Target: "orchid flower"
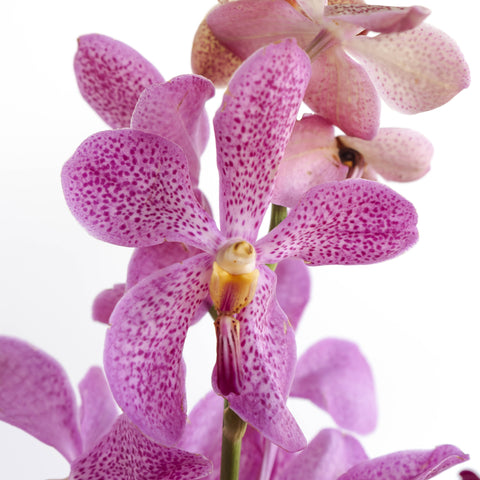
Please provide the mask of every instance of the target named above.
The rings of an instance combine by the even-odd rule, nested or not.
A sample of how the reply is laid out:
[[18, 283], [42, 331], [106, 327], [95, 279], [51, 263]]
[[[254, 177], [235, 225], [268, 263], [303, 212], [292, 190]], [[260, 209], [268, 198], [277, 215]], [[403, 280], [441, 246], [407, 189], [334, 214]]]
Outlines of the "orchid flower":
[[71, 465], [69, 480], [85, 480], [105, 478], [113, 478], [117, 480], [165, 478], [174, 473], [175, 478], [189, 480], [205, 477], [211, 470], [211, 463], [199, 454], [193, 454], [177, 448], [168, 448], [158, 444], [142, 434], [123, 414], [119, 415], [117, 409], [100, 368], [92, 367], [80, 383], [79, 388], [82, 404], [79, 410], [76, 403], [74, 391], [63, 368], [55, 359], [25, 342], [0, 335], [0, 419], [21, 429], [60, 452]]
[[[308, 51], [312, 59], [312, 77], [306, 92], [305, 101], [312, 110], [339, 127], [348, 135], [370, 140], [376, 135], [379, 125], [380, 104], [378, 94], [392, 107], [404, 113], [418, 113], [441, 106], [470, 84], [468, 67], [457, 45], [443, 32], [421, 22], [431, 13], [427, 8], [416, 6], [403, 8], [360, 4], [353, 2], [323, 6], [323, 1], [305, 0], [239, 0], [219, 5], [207, 15], [207, 24], [213, 35], [222, 46], [241, 59], [245, 59], [261, 46], [288, 37], [295, 37], [300, 45]], [[193, 48], [192, 57], [197, 57], [195, 51], [213, 43], [199, 37]], [[378, 32], [377, 36], [362, 35], [365, 31]], [[216, 59], [219, 69], [226, 62]], [[203, 73], [202, 66], [196, 72]], [[218, 58], [222, 51], [216, 51]]]
[[302, 195], [314, 186], [330, 181], [339, 181], [348, 178], [359, 178], [376, 179], [377, 173], [387, 180], [400, 181], [413, 181], [425, 175], [429, 169], [434, 147], [422, 134], [411, 129], [399, 128], [380, 128], [374, 140], [366, 140], [343, 135], [335, 137], [334, 126], [318, 115], [305, 115], [301, 120], [297, 121], [279, 168], [272, 200], [275, 204], [292, 207], [299, 201]]
[[[74, 68], [77, 81], [81, 94], [106, 123], [114, 129], [130, 127], [163, 136], [177, 144], [184, 150], [189, 162], [191, 179], [194, 186], [198, 185], [199, 173], [199, 158], [206, 146], [209, 134], [208, 117], [204, 107], [205, 102], [213, 96], [215, 91], [210, 82], [195, 75], [183, 75], [166, 82], [157, 70], [135, 50], [123, 43], [103, 35], [93, 34], [82, 36], [78, 40], [78, 48], [74, 62]], [[141, 117], [135, 114], [135, 108], [143, 109]]]
[[62, 178], [65, 197], [72, 212], [91, 234], [105, 241], [131, 247], [146, 247], [166, 241], [176, 241], [200, 249], [202, 253], [153, 273], [129, 290], [114, 309], [106, 339], [105, 369], [114, 397], [130, 419], [148, 435], [164, 444], [173, 444], [180, 438], [186, 419], [184, 378], [186, 370], [181, 357], [187, 329], [200, 304], [209, 294], [217, 312], [217, 362], [213, 378], [214, 389], [225, 397], [238, 415], [283, 448], [293, 451], [304, 447], [305, 439], [284, 402], [293, 377], [295, 350], [293, 331], [275, 298], [275, 275], [265, 266], [290, 257], [299, 258], [312, 265], [373, 263], [396, 256], [417, 241], [416, 214], [411, 204], [385, 186], [363, 180], [327, 184], [311, 189], [280, 225], [260, 240], [256, 240], [263, 216], [271, 199], [275, 176], [309, 79], [310, 60], [293, 40], [287, 40], [260, 50], [241, 66], [232, 79], [214, 121], [220, 179], [220, 231], [195, 198], [188, 176], [185, 156], [182, 150], [165, 138], [133, 129], [102, 132], [87, 138], [63, 168]]

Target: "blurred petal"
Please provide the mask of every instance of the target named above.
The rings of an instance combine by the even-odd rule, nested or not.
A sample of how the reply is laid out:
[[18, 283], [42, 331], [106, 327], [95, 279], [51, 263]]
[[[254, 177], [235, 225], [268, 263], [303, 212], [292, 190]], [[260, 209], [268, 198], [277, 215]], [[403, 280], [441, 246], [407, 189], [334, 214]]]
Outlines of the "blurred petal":
[[416, 28], [405, 32], [389, 34], [381, 34], [375, 37], [358, 36], [345, 43], [345, 48], [360, 61], [370, 76], [379, 93], [391, 107], [405, 113], [416, 113], [436, 108], [447, 102], [470, 83], [469, 69], [457, 44], [443, 32], [429, 25], [423, 24]]
[[338, 478], [338, 480], [360, 480], [377, 478], [381, 479], [396, 480], [427, 480], [435, 476], [445, 470], [453, 466], [468, 460], [469, 456], [461, 452], [457, 447], [450, 445], [443, 445], [431, 450], [417, 450], [397, 452], [373, 459], [359, 464], [353, 467], [346, 473]]
[[83, 442], [83, 452], [87, 452], [91, 450], [97, 441], [104, 435], [109, 432], [119, 413], [108, 386], [102, 370], [98, 367], [91, 367], [79, 385], [79, 389], [82, 401], [80, 412], [80, 426]]
[[103, 35], [91, 34], [82, 36], [78, 40], [78, 48], [74, 62], [74, 68], [80, 92], [89, 105], [93, 108], [108, 125], [113, 128], [124, 128], [130, 126], [130, 119], [138, 99], [144, 88], [154, 83], [163, 83], [164, 79], [153, 65], [152, 65], [136, 51], [123, 43]]
[[161, 136], [179, 145], [183, 150], [188, 160], [190, 176], [194, 185], [198, 184], [200, 165], [199, 158], [201, 151], [197, 146], [205, 141], [202, 137], [205, 133], [205, 124], [208, 132], [208, 119], [205, 115], [205, 104], [215, 93], [215, 88], [209, 80], [196, 75], [182, 75], [160, 85], [153, 85], [145, 89], [138, 101], [131, 119], [131, 128]]
[[323, 184], [310, 190], [296, 207], [292, 209], [285, 220], [256, 244], [257, 261], [265, 264], [274, 263], [286, 258], [299, 258], [313, 265], [342, 264], [368, 264], [386, 260], [397, 256], [415, 243], [418, 237], [416, 212], [412, 204], [388, 187], [368, 180], [357, 179]]
[[380, 102], [374, 86], [364, 69], [347, 55], [340, 46], [334, 46], [318, 55], [312, 63], [312, 78], [305, 94], [305, 102], [312, 110], [343, 130], [347, 135], [359, 137], [369, 140], [375, 136], [379, 127]]
[[134, 130], [115, 130], [97, 133], [84, 141], [63, 168], [62, 179], [65, 198], [73, 214], [89, 233], [102, 240], [124, 246], [149, 246], [161, 243], [165, 240], [183, 242], [213, 253], [221, 241], [221, 236], [211, 218], [199, 205], [192, 189], [185, 156], [180, 147], [162, 137]]
[[116, 284], [110, 289], [102, 290], [95, 298], [92, 307], [92, 316], [93, 320], [108, 324], [110, 323], [110, 317], [113, 310], [116, 305], [125, 292], [125, 284]]
[[466, 470], [462, 471], [459, 474], [462, 480], [479, 480], [479, 478], [474, 472]]
[[214, 123], [217, 145], [217, 161], [220, 177], [220, 208], [221, 230], [227, 237], [240, 237], [250, 242], [255, 240], [262, 220], [271, 198], [276, 173], [295, 122], [297, 113], [310, 75], [310, 61], [303, 50], [298, 47], [294, 40], [287, 40], [280, 43], [266, 47], [253, 55], [236, 71], [225, 93], [222, 105], [215, 116]]
[[226, 86], [230, 78], [238, 67], [243, 61], [230, 50], [219, 42], [207, 24], [206, 18], [204, 19], [199, 26], [194, 38], [193, 43], [191, 61], [192, 67], [192, 71], [207, 78], [212, 81], [217, 88], [222, 88]]
[[345, 180], [349, 168], [342, 164], [338, 156], [338, 149], [335, 137], [333, 125], [318, 115], [309, 115], [296, 122], [294, 129], [286, 148], [284, 156], [281, 160], [272, 199], [272, 203], [289, 207], [295, 206], [303, 195], [312, 187], [332, 180]]
[[280, 306], [287, 316], [290, 323], [295, 330], [300, 320], [305, 307], [309, 300], [310, 296], [310, 275], [303, 261], [292, 259], [286, 259], [279, 263], [276, 268], [275, 272], [277, 276], [276, 295]]
[[182, 351], [188, 326], [200, 304], [207, 294], [212, 259], [209, 255], [201, 254], [187, 260], [182, 264], [175, 264], [151, 275], [128, 291], [117, 306], [112, 316], [112, 326], [107, 332], [104, 357], [106, 374], [113, 394], [120, 407], [145, 434], [165, 445], [170, 445], [177, 442], [182, 433], [186, 419], [185, 378], [185, 368], [182, 358]]
[[77, 420], [77, 407], [74, 393], [65, 371], [57, 361], [45, 353], [22, 341], [4, 336], [0, 336], [0, 420], [8, 423], [25, 431], [42, 442], [55, 448], [70, 462], [80, 454], [82, 449], [82, 443]]
[[411, 29], [417, 26], [431, 13], [429, 9], [421, 6], [403, 7], [398, 7], [374, 5], [346, 5], [325, 6], [325, 14], [330, 19], [350, 23], [371, 31], [385, 33], [399, 32]]
[[[286, 316], [280, 308], [273, 293], [275, 289], [275, 275], [268, 267], [260, 266], [260, 275], [254, 299], [237, 317], [240, 324], [241, 352], [241, 359], [244, 377], [244, 387], [240, 395], [231, 394], [226, 397], [232, 409], [244, 420], [274, 443], [289, 451], [296, 451], [305, 447], [306, 441], [300, 429], [285, 404], [294, 374], [296, 356], [294, 334]], [[216, 381], [213, 381], [214, 390], [218, 391]]]
[[216, 38], [240, 58], [245, 59], [261, 47], [288, 38], [294, 37], [303, 49], [314, 37], [318, 33], [319, 27], [284, 0], [270, 0], [266, 1], [250, 0], [239, 0], [215, 7], [207, 16], [207, 23]]
[[376, 172], [387, 180], [405, 182], [419, 179], [429, 171], [431, 159], [433, 155], [433, 146], [429, 140], [420, 133], [413, 130], [400, 128], [384, 128], [379, 130], [377, 135], [371, 142], [352, 137], [341, 136], [339, 139], [343, 145], [356, 150], [361, 153], [365, 161], [374, 168]]
[[340, 427], [362, 434], [369, 433], [375, 429], [377, 418], [377, 408], [373, 377], [371, 370], [366, 360], [356, 345], [348, 341], [336, 339], [325, 339], [313, 345], [301, 356], [297, 363], [296, 372], [290, 395], [309, 399], [318, 406], [328, 412]]
[[[343, 473], [353, 466], [364, 461], [368, 458], [358, 440], [337, 430], [331, 429], [325, 429], [320, 432], [309, 444], [306, 449], [301, 452], [296, 456], [275, 476], [275, 480], [336, 480]], [[375, 478], [365, 476], [362, 480]]]
[[142, 434], [138, 428], [123, 414], [118, 419], [109, 433], [95, 447], [92, 451], [75, 461], [72, 465], [70, 480], [84, 480], [103, 479], [128, 480], [136, 479], [140, 480], [153, 480], [171, 478], [182, 480], [191, 480], [206, 477], [211, 470], [211, 462], [200, 455], [187, 452], [174, 448], [168, 448], [158, 444]]

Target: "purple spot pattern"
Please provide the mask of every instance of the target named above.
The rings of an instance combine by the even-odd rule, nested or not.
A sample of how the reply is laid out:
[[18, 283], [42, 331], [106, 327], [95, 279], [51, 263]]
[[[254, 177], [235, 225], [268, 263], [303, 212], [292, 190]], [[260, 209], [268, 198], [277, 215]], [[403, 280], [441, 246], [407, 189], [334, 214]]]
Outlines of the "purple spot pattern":
[[127, 128], [130, 124], [130, 120], [139, 96], [146, 87], [154, 83], [163, 83], [164, 79], [154, 66], [133, 49], [123, 43], [103, 35], [92, 34], [83, 36], [78, 39], [78, 48], [74, 61], [74, 69], [80, 92], [87, 102], [111, 128]]
[[251, 242], [255, 240], [263, 217], [272, 195], [275, 177], [288, 140], [291, 134], [310, 74], [310, 60], [292, 39], [261, 49], [249, 58], [236, 73], [230, 82], [221, 106], [214, 118], [214, 126], [217, 144], [217, 161], [220, 178], [220, 207], [221, 231], [228, 237], [240, 237]]
[[70, 462], [81, 453], [82, 443], [77, 422], [77, 407], [74, 393], [66, 373], [58, 362], [50, 356], [22, 341], [7, 337], [0, 336], [0, 420], [20, 428], [42, 442], [54, 447]]
[[469, 457], [454, 446], [450, 445], [441, 445], [432, 450], [402, 451], [390, 454], [356, 465], [343, 475], [338, 478], [338, 480], [359, 480], [380, 478], [383, 480], [427, 480], [447, 469], [459, 463], [466, 461]]
[[208, 139], [208, 120], [204, 106], [205, 102], [215, 94], [215, 88], [210, 81], [202, 77], [194, 75], [182, 75], [160, 85], [152, 85], [145, 90], [140, 97], [133, 113], [131, 121], [131, 128], [155, 134], [171, 140], [182, 148], [188, 160], [191, 179], [194, 185], [198, 184], [200, 166], [199, 157], [205, 144], [205, 135]]
[[470, 83], [470, 76], [468, 67], [463, 56], [455, 42], [443, 32], [429, 25], [421, 25], [414, 29], [399, 33], [381, 34], [373, 38], [355, 37], [346, 44], [346, 49], [360, 61], [380, 94], [391, 107], [405, 113], [416, 113], [436, 108], [447, 102]]
[[288, 257], [299, 258], [312, 265], [322, 265], [339, 264], [343, 265], [366, 264], [384, 261], [401, 253], [414, 244], [419, 236], [416, 228], [417, 216], [412, 204], [386, 186], [367, 180], [358, 179], [339, 182], [331, 182], [312, 188], [292, 210], [284, 221], [256, 244], [257, 260], [262, 263], [275, 263]]
[[181, 265], [175, 264], [151, 275], [129, 290], [116, 307], [111, 318], [112, 327], [107, 332], [104, 358], [106, 374], [115, 399], [124, 412], [146, 434], [165, 445], [173, 445], [182, 434], [186, 418], [185, 379], [185, 366], [181, 356], [188, 326], [191, 319], [208, 293], [208, 286], [213, 260], [210, 255], [201, 254], [187, 260]]
[[95, 134], [84, 141], [63, 168], [62, 179], [65, 198], [74, 216], [92, 235], [102, 240], [123, 246], [138, 247], [149, 246], [161, 243], [165, 240], [182, 242], [213, 253], [222, 240], [214, 222], [199, 204], [192, 189], [184, 154], [180, 147], [159, 136], [132, 130], [114, 130]]
[[294, 334], [286, 316], [279, 306], [274, 295], [276, 280], [275, 274], [266, 267], [259, 265], [260, 275], [256, 293], [252, 302], [237, 315], [240, 326], [241, 352], [241, 359], [245, 383], [244, 389], [239, 395], [231, 394], [226, 397], [232, 408], [240, 417], [248, 419], [248, 423], [263, 433], [265, 437], [289, 451], [295, 451], [305, 447], [306, 441], [301, 431], [285, 405], [285, 401], [293, 379], [296, 357]]
[[211, 463], [205, 457], [174, 448], [168, 448], [158, 444], [142, 434], [138, 428], [127, 419], [126, 415], [120, 415], [110, 432], [100, 440], [93, 450], [77, 460], [72, 464], [70, 478], [72, 480], [103, 480], [107, 479], [124, 480], [140, 479], [145, 480], [156, 480], [169, 478], [179, 480], [193, 480], [207, 476], [211, 470]]

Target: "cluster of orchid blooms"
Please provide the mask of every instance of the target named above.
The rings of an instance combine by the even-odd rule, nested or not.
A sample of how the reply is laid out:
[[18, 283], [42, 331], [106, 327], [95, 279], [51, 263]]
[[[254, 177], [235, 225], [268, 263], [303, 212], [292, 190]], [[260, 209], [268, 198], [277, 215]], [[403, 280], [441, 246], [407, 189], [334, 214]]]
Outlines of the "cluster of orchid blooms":
[[[417, 113], [441, 106], [469, 84], [469, 69], [452, 38], [423, 22], [430, 12], [422, 7], [400, 8], [368, 5], [357, 0], [249, 0], [223, 1], [212, 9], [195, 34], [192, 56], [193, 73], [166, 80], [145, 58], [122, 42], [97, 34], [80, 37], [74, 65], [81, 94], [112, 129], [87, 137], [64, 166], [62, 180], [66, 201], [74, 216], [93, 236], [110, 243], [135, 248], [124, 282], [99, 294], [93, 305], [93, 319], [108, 324], [104, 354], [105, 378], [101, 369], [93, 366], [79, 385], [82, 404], [79, 409], [65, 371], [53, 358], [22, 341], [0, 337], [0, 417], [57, 449], [71, 464], [70, 480], [105, 479], [171, 479], [348, 480], [366, 479], [425, 480], [469, 458], [456, 447], [447, 444], [431, 450], [411, 450], [369, 459], [358, 440], [347, 431], [365, 435], [376, 425], [376, 403], [371, 369], [355, 344], [339, 339], [322, 339], [297, 359], [294, 333], [310, 294], [309, 268], [320, 265], [350, 265], [380, 262], [400, 254], [417, 242], [416, 211], [408, 201], [378, 180], [412, 181], [427, 173], [434, 148], [422, 134], [408, 129], [379, 128], [380, 97], [401, 112]], [[183, 348], [188, 328], [207, 314], [213, 317], [217, 341], [217, 360], [213, 370], [211, 392], [187, 415]], [[219, 226], [215, 222], [205, 194], [199, 189], [200, 159], [209, 138], [209, 120], [204, 104], [215, 95], [215, 86], [227, 88], [213, 121], [220, 186]], [[288, 396], [304, 397], [330, 414], [340, 429], [322, 429], [309, 444], [287, 406]], [[268, 208], [272, 211], [269, 232], [259, 235]], [[302, 101], [312, 110], [298, 120]], [[335, 126], [345, 133], [335, 137]]]

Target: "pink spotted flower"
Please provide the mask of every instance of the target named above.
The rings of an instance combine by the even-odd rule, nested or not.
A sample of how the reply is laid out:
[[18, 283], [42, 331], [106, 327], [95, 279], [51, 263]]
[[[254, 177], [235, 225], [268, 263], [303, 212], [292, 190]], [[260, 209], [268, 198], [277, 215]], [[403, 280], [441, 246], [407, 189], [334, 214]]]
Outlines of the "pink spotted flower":
[[65, 165], [62, 175], [65, 197], [72, 212], [91, 234], [105, 241], [131, 247], [147, 247], [167, 241], [181, 242], [202, 252], [151, 274], [126, 292], [111, 315], [104, 356], [106, 373], [115, 399], [127, 416], [148, 435], [164, 444], [173, 444], [180, 438], [186, 422], [185, 375], [182, 352], [187, 330], [201, 303], [210, 295], [217, 312], [217, 361], [212, 381], [215, 391], [225, 397], [234, 411], [271, 441], [292, 452], [306, 446], [305, 438], [285, 404], [295, 368], [295, 346], [293, 330], [275, 297], [276, 276], [266, 265], [290, 258], [299, 258], [311, 265], [373, 263], [397, 256], [416, 241], [416, 214], [412, 205], [387, 187], [364, 180], [331, 183], [316, 187], [306, 193], [284, 221], [267, 235], [257, 240], [263, 217], [271, 199], [276, 173], [294, 124], [310, 76], [310, 60], [294, 40], [286, 40], [259, 50], [242, 65], [231, 80], [214, 120], [220, 181], [220, 229], [197, 201], [189, 179], [185, 154], [178, 146], [161, 136], [133, 129], [102, 132], [88, 138]]
[[[312, 75], [304, 100], [312, 110], [339, 127], [349, 136], [372, 139], [378, 131], [380, 108], [379, 95], [392, 107], [404, 113], [418, 113], [439, 107], [469, 85], [470, 79], [468, 67], [456, 43], [443, 32], [422, 22], [431, 13], [428, 9], [418, 6], [401, 8], [388, 6], [368, 5], [358, 1], [325, 3], [317, 0], [237, 0], [218, 5], [208, 15], [206, 21], [215, 39], [225, 48], [243, 60], [261, 46], [284, 38], [293, 37], [308, 51], [312, 59]], [[202, 44], [194, 44], [193, 57], [202, 54]], [[375, 36], [365, 35], [366, 32], [376, 32]], [[220, 75], [216, 72], [212, 77], [216, 78]]]

